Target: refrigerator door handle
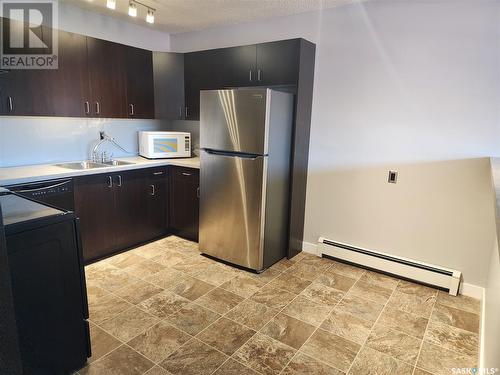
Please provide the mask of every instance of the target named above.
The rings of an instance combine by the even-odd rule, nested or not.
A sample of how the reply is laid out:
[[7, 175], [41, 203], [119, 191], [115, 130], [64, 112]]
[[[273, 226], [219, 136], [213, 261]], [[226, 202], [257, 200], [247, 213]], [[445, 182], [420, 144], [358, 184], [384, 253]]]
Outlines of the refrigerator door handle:
[[268, 155], [255, 154], [251, 153], [237, 152], [230, 152], [218, 150], [208, 149], [204, 149], [202, 150], [208, 154], [221, 156], [230, 157], [234, 157], [248, 159], [254, 160], [260, 157], [266, 156]]

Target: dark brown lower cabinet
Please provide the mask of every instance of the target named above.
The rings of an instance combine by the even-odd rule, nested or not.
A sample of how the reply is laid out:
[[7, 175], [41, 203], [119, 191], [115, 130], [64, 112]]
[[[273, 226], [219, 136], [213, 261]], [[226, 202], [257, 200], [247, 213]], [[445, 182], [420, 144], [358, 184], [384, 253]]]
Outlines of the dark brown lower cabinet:
[[154, 238], [164, 235], [168, 229], [169, 224], [168, 220], [169, 204], [169, 169], [165, 167], [160, 168], [152, 168], [147, 171], [147, 219], [145, 222], [147, 226], [146, 231], [148, 234]]
[[[163, 176], [165, 181], [155, 181], [155, 195], [152, 196], [150, 174], [156, 173], [147, 169], [86, 176], [75, 178], [75, 211], [81, 222], [81, 231], [84, 259], [87, 262], [102, 258], [119, 251], [164, 235], [167, 231], [165, 220], [167, 207], [161, 203], [167, 201], [166, 189], [160, 186], [167, 186], [166, 171]], [[150, 214], [155, 211], [155, 218]]]
[[181, 237], [198, 242], [199, 216], [199, 170], [195, 169], [179, 167], [172, 167], [171, 172], [170, 203], [170, 226], [171, 232]]

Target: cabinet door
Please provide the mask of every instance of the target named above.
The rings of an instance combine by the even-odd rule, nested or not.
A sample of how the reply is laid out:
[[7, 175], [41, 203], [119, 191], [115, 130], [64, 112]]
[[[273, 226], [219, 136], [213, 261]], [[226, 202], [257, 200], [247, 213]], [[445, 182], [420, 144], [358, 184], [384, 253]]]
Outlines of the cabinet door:
[[220, 65], [224, 68], [223, 76], [224, 80], [222, 87], [243, 87], [254, 86], [257, 82], [256, 59], [256, 45], [248, 45], [244, 46], [227, 48], [223, 49], [221, 53], [224, 63]]
[[117, 249], [123, 249], [145, 241], [144, 228], [147, 224], [147, 193], [145, 188], [146, 182], [145, 175], [143, 170], [137, 171], [129, 171], [117, 173], [113, 176], [115, 195], [115, 213], [114, 228], [116, 243], [115, 245]]
[[116, 249], [115, 244], [115, 238], [113, 224], [116, 218], [115, 209], [114, 190], [113, 186], [112, 175], [104, 174], [87, 176], [76, 178], [74, 187], [75, 201], [75, 210], [76, 214], [80, 219], [80, 225], [84, 259], [86, 262], [103, 257], [111, 253]]
[[125, 68], [124, 46], [111, 42], [87, 37], [87, 44], [89, 75], [91, 94], [90, 117], [118, 118], [123, 118], [127, 117], [126, 85], [127, 80]]
[[180, 120], [184, 119], [185, 108], [184, 87], [184, 54], [180, 53], [158, 52], [153, 52], [154, 89], [155, 111], [155, 118], [159, 119]]
[[[84, 117], [90, 109], [90, 103], [89, 80], [87, 58], [87, 37], [80, 35], [62, 31], [58, 31], [58, 70], [46, 70], [47, 80], [47, 86], [39, 89], [45, 90], [45, 95], [50, 98], [50, 110], [55, 116], [68, 117]], [[44, 32], [50, 32], [51, 29], [44, 28]]]
[[293, 85], [297, 84], [298, 80], [300, 50], [300, 39], [288, 40], [275, 42], [263, 43], [257, 45], [257, 84], [266, 86], [279, 85]]
[[134, 47], [123, 47], [125, 50], [127, 79], [127, 87], [128, 117], [133, 118], [140, 118], [147, 119], [154, 118], [154, 94], [153, 73], [152, 52]]
[[169, 188], [168, 183], [168, 172], [167, 168], [164, 167], [160, 168], [153, 168], [148, 170], [147, 185], [147, 229], [146, 236], [148, 240], [156, 238], [166, 234], [168, 227], [168, 214], [169, 210], [168, 203], [168, 192]]
[[170, 225], [172, 232], [180, 236], [194, 241], [198, 241], [199, 214], [199, 171], [194, 169], [187, 168], [173, 167], [171, 174], [170, 209]]

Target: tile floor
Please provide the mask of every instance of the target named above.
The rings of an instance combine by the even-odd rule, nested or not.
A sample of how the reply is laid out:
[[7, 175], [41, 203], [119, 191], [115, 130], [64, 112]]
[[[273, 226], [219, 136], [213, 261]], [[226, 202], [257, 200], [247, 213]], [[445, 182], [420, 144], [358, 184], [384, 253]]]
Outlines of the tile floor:
[[452, 297], [436, 290], [303, 253], [291, 260], [283, 260], [259, 275], [232, 268], [205, 258], [198, 253], [197, 244], [172, 236], [86, 267], [90, 314], [93, 355], [88, 364], [79, 374], [146, 374], [150, 375], [231, 374], [396, 374], [400, 375], [451, 374], [451, 368], [477, 367], [480, 302], [467, 297]]

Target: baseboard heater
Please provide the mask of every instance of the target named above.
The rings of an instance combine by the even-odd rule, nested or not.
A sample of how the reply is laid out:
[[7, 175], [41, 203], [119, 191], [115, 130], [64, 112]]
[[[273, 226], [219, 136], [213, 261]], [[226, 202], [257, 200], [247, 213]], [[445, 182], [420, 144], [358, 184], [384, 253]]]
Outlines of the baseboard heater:
[[450, 295], [457, 295], [459, 289], [462, 272], [428, 264], [405, 258], [398, 257], [384, 253], [357, 247], [320, 237], [318, 241], [319, 243], [319, 255], [329, 257], [334, 259], [385, 273], [443, 289], [448, 290]]

